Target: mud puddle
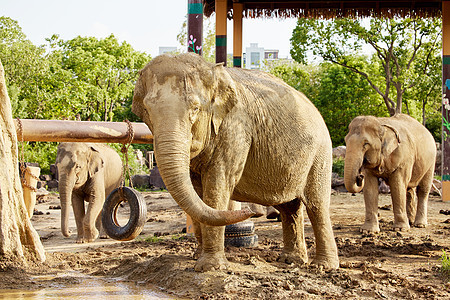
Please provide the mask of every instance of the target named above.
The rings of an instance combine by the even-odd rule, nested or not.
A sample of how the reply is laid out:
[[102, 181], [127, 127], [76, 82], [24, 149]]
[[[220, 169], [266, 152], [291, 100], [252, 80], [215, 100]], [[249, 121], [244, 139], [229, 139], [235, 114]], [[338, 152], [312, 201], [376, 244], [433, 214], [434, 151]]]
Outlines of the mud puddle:
[[121, 299], [173, 299], [173, 297], [160, 292], [156, 287], [146, 284], [145, 286], [132, 282], [113, 280], [107, 280], [85, 275], [80, 273], [72, 273], [55, 276], [37, 276], [33, 278], [37, 281], [52, 281], [51, 287], [33, 290], [9, 289], [0, 290], [0, 299], [21, 299], [34, 300], [57, 299], [106, 299], [110, 300]]

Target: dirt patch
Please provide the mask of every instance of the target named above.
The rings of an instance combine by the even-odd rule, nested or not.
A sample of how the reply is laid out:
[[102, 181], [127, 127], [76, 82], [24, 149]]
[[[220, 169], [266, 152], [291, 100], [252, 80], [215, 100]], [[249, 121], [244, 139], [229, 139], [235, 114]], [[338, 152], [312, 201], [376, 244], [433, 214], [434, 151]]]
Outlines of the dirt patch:
[[[145, 192], [144, 196], [148, 206], [147, 222], [142, 233], [134, 241], [120, 242], [109, 239], [102, 239], [90, 244], [75, 244], [75, 235], [65, 239], [60, 232], [60, 215], [58, 195], [53, 193], [45, 197], [36, 207], [39, 214], [33, 215], [32, 222], [40, 235], [46, 251], [47, 261], [42, 264], [28, 266], [27, 270], [12, 267], [0, 269], [0, 289], [40, 289], [58, 285], [76, 285], [81, 281], [71, 273], [81, 273], [101, 279], [133, 282], [142, 287], [149, 286], [156, 287], [175, 298], [214, 299], [315, 299], [370, 298], [409, 299], [450, 299], [450, 285], [440, 272], [440, 257], [443, 250], [450, 251], [450, 230], [449, 217], [441, 212], [449, 209], [450, 203], [442, 202], [438, 197], [431, 197], [429, 204], [429, 224], [427, 228], [413, 228], [408, 232], [395, 232], [390, 230], [393, 220], [390, 196], [382, 194], [379, 205], [380, 222], [382, 233], [363, 236], [358, 230], [364, 219], [364, 202], [361, 194], [354, 196], [345, 192], [332, 195], [331, 213], [340, 259], [340, 269], [328, 272], [314, 267], [280, 263], [276, 260], [282, 249], [281, 223], [274, 220], [268, 220], [265, 216], [253, 219], [259, 240], [258, 246], [251, 248], [228, 247], [226, 253], [231, 265], [230, 271], [198, 273], [193, 270], [194, 261], [192, 257], [196, 248], [195, 239], [182, 233], [185, 226], [185, 215], [167, 192]], [[309, 254], [314, 255], [314, 237], [310, 223], [307, 218], [305, 232]], [[75, 231], [73, 216], [68, 225]]]

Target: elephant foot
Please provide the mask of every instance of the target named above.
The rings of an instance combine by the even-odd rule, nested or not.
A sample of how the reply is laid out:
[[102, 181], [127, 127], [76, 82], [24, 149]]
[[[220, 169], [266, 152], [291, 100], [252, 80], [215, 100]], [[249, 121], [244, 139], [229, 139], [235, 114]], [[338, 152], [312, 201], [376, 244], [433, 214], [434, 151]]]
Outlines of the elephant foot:
[[427, 218], [425, 217], [420, 217], [419, 219], [417, 216], [413, 224], [413, 226], [414, 226], [418, 228], [425, 228], [427, 225]]
[[419, 223], [415, 222], [414, 225], [414, 227], [421, 228], [425, 228], [427, 225], [426, 221], [425, 223]]
[[79, 237], [76, 239], [76, 243], [79, 244], [85, 243], [85, 241], [83, 237]]
[[410, 230], [410, 226], [408, 222], [400, 223], [395, 223], [394, 221], [393, 229], [392, 227], [393, 231], [398, 231], [405, 232]]
[[99, 236], [99, 232], [95, 227], [91, 229], [85, 229], [84, 234], [84, 238], [85, 242], [92, 242], [96, 240]]
[[377, 222], [371, 223], [367, 223], [367, 222], [363, 224], [360, 229], [360, 232], [364, 234], [375, 233], [380, 232], [380, 228], [378, 223]]
[[319, 257], [315, 257], [311, 263], [311, 265], [314, 265], [322, 268], [325, 270], [329, 270], [338, 269], [339, 267], [339, 260], [337, 256], [336, 257], [322, 256], [317, 256]]
[[198, 272], [204, 272], [216, 270], [227, 270], [229, 266], [229, 262], [227, 260], [223, 251], [222, 252], [216, 253], [202, 253], [202, 254], [197, 261], [194, 267], [194, 270]]
[[307, 264], [308, 260], [307, 254], [303, 255], [299, 253], [287, 252], [283, 252], [277, 259], [278, 262], [282, 262], [288, 264], [292, 264], [294, 263], [302, 265]]

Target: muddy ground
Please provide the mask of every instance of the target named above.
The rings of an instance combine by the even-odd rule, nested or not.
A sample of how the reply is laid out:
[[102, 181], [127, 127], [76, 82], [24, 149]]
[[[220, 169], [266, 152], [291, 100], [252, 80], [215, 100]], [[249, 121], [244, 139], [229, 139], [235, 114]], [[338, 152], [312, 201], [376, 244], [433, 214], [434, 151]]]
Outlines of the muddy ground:
[[[185, 215], [167, 192], [143, 192], [148, 208], [147, 222], [142, 233], [134, 241], [120, 242], [109, 239], [102, 239], [90, 244], [75, 244], [75, 235], [65, 239], [60, 232], [60, 215], [58, 193], [52, 193], [44, 197], [36, 207], [39, 213], [32, 216], [32, 222], [39, 234], [46, 250], [47, 262], [34, 266], [30, 265], [28, 271], [10, 269], [0, 273], [0, 289], [43, 289], [55, 286], [74, 286], [81, 282], [75, 274], [83, 274], [111, 282], [133, 282], [141, 288], [155, 288], [170, 298], [183, 299], [355, 299], [450, 299], [450, 284], [440, 271], [440, 259], [443, 249], [450, 252], [450, 216], [439, 212], [450, 209], [450, 202], [442, 202], [439, 197], [431, 197], [429, 204], [429, 226], [425, 228], [413, 228], [408, 232], [396, 232], [389, 230], [393, 220], [390, 195], [381, 195], [379, 212], [382, 233], [363, 236], [358, 230], [364, 219], [364, 207], [362, 194], [337, 193], [332, 195], [331, 215], [340, 258], [340, 269], [329, 272], [310, 266], [290, 265], [277, 262], [276, 258], [281, 253], [282, 245], [281, 223], [264, 217], [253, 218], [259, 240], [258, 245], [252, 248], [227, 247], [226, 255], [232, 266], [229, 271], [198, 273], [193, 270], [194, 263], [193, 256], [196, 246], [194, 238], [183, 233], [186, 223]], [[306, 232], [308, 249], [310, 257], [314, 254], [314, 238], [309, 220], [306, 218]], [[75, 232], [75, 224], [72, 216], [71, 229]]]

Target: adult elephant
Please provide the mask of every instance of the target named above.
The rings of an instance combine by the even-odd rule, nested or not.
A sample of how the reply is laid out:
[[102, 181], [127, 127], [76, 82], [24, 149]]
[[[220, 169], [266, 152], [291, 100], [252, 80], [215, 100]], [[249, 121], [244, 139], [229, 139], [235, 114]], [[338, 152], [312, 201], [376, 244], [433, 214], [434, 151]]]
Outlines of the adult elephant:
[[[427, 223], [427, 210], [428, 196], [432, 183], [434, 172], [436, 153], [435, 141], [430, 133], [424, 126], [408, 115], [398, 114], [388, 118], [378, 118], [371, 116], [358, 116], [349, 124], [349, 132], [345, 138], [347, 150], [345, 159], [344, 176], [345, 186], [349, 192], [356, 193], [363, 189], [365, 205], [365, 221], [361, 228], [362, 232], [376, 232], [380, 231], [378, 220], [378, 178], [382, 178], [390, 185], [394, 216], [393, 230], [408, 230], [411, 223], [418, 227], [425, 227]], [[416, 203], [416, 191], [418, 199]]]
[[[57, 152], [56, 163], [58, 169], [59, 189], [61, 205], [61, 226], [62, 234], [67, 237], [71, 235], [68, 228], [69, 208], [69, 201], [71, 201], [77, 228], [77, 243], [92, 242], [99, 236], [99, 230], [101, 230], [101, 212], [105, 198], [112, 190], [120, 185], [121, 179], [122, 162], [116, 151], [104, 144], [84, 143], [59, 143]], [[85, 202], [89, 203], [86, 210], [85, 206]]]
[[287, 262], [308, 260], [304, 237], [303, 204], [306, 209], [312, 224], [316, 240], [316, 253], [314, 263], [336, 269], [339, 263], [329, 213], [331, 183], [332, 148], [328, 130], [319, 112], [305, 96], [275, 77], [263, 72], [234, 68], [229, 68], [209, 63], [196, 54], [190, 53], [176, 56], [163, 55], [155, 58], [140, 71], [140, 75], [135, 87], [132, 111], [146, 123], [153, 133], [156, 158], [161, 175], [169, 191], [182, 209], [193, 218], [195, 231], [199, 246], [195, 270], [200, 271], [226, 268], [228, 263], [224, 251], [224, 225], [241, 221], [253, 215], [250, 210], [227, 210], [230, 199], [245, 202], [253, 202], [267, 206], [274, 205], [281, 213], [283, 231], [284, 249], [280, 259]]

